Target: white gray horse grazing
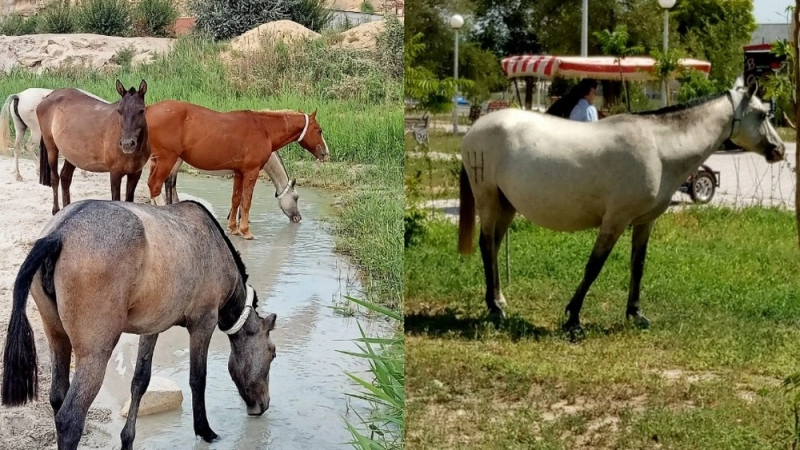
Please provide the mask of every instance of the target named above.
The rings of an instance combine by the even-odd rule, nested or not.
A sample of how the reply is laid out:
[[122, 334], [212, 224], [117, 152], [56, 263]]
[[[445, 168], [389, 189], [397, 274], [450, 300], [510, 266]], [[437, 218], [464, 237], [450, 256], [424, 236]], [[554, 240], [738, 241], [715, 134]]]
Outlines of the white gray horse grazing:
[[637, 114], [622, 114], [594, 123], [582, 123], [528, 111], [508, 109], [489, 114], [478, 120], [462, 141], [461, 204], [459, 230], [459, 250], [463, 255], [472, 252], [475, 209], [480, 220], [480, 245], [486, 281], [486, 303], [490, 313], [503, 317], [506, 303], [501, 291], [497, 262], [498, 248], [517, 210], [534, 224], [558, 231], [574, 231], [600, 227], [581, 282], [566, 309], [568, 318], [564, 328], [572, 332], [581, 332], [579, 315], [586, 293], [598, 275], [619, 237], [628, 226], [632, 227], [631, 278], [626, 314], [643, 328], [650, 324], [639, 309], [640, 285], [648, 242], [655, 219], [667, 209], [674, 193], [685, 179], [728, 138], [746, 150], [762, 154], [768, 162], [776, 162], [784, 158], [784, 144], [768, 120], [768, 107], [754, 95], [757, 88], [755, 83], [745, 90], [741, 78], [729, 92], [685, 104]]
[[[19, 154], [23, 149], [24, 136], [28, 129], [32, 133], [27, 145], [33, 144], [34, 148], [38, 148], [41, 137], [41, 133], [36, 112], [37, 107], [45, 97], [51, 93], [52, 89], [38, 88], [29, 88], [16, 94], [9, 95], [0, 110], [0, 145], [5, 146], [9, 141], [9, 118], [13, 119], [15, 131], [14, 154], [14, 174], [17, 181], [23, 181], [19, 169]], [[107, 101], [93, 94], [79, 89], [83, 93], [89, 96], [108, 103]]]

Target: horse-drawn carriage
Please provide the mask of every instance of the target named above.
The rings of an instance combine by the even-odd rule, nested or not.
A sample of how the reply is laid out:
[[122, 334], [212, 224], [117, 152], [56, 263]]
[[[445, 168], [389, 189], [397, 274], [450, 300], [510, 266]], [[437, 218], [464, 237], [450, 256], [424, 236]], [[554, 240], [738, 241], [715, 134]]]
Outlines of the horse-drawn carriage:
[[[651, 81], [657, 79], [654, 73], [655, 59], [647, 57], [628, 57], [620, 59], [607, 56], [589, 57], [542, 55], [522, 55], [506, 57], [502, 61], [502, 67], [508, 78], [513, 82], [518, 102], [526, 110], [532, 110], [535, 88], [540, 98], [542, 85], [536, 81], [547, 81], [557, 78], [593, 78], [599, 80], [628, 81]], [[708, 165], [702, 164], [697, 171], [690, 175], [678, 191], [689, 195], [696, 203], [707, 203], [712, 199], [719, 184], [719, 172], [711, 169]], [[706, 75], [710, 72], [710, 63], [694, 59], [682, 59], [678, 62], [682, 67], [695, 70]], [[525, 99], [521, 99], [519, 81], [524, 81]]]

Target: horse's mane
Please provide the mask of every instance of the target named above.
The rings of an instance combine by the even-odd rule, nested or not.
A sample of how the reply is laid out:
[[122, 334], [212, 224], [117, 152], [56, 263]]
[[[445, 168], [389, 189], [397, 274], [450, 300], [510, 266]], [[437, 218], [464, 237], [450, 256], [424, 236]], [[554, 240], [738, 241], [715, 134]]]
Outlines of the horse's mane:
[[685, 103], [663, 107], [656, 110], [642, 111], [631, 113], [637, 115], [662, 115], [688, 109], [721, 97], [727, 95], [729, 91], [725, 91], [700, 98], [693, 99]]
[[[246, 284], [248, 277], [245, 266], [238, 251], [235, 248], [230, 240], [224, 232], [221, 226], [214, 216], [199, 202], [192, 200], [184, 200], [184, 202], [192, 203], [198, 205], [202, 211], [206, 213], [209, 218], [214, 224], [227, 245], [230, 251], [239, 272], [243, 280], [243, 284]], [[254, 298], [253, 308], [255, 309], [257, 305], [257, 295]]]
[[302, 112], [294, 110], [289, 109], [273, 110], [267, 109], [263, 109], [261, 110], [260, 110], [255, 111], [261, 113], [282, 114], [288, 113], [297, 114], [303, 114]]

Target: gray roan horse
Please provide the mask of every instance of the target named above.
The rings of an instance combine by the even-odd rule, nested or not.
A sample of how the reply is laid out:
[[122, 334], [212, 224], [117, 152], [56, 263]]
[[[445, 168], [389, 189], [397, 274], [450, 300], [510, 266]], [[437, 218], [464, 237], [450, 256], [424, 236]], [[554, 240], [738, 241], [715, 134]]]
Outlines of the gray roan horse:
[[[262, 316], [252, 312], [258, 307], [255, 292], [246, 283], [248, 277], [243, 262], [215, 218], [199, 203], [187, 201], [161, 207], [117, 201], [87, 200], [72, 204], [51, 219], [21, 266], [13, 288], [13, 305], [4, 352], [2, 405], [19, 405], [36, 398], [38, 381], [35, 341], [25, 310], [29, 290], [37, 305], [50, 346], [52, 366], [51, 404], [53, 408], [59, 449], [77, 449], [89, 407], [100, 389], [109, 357], [123, 332], [140, 335], [138, 355], [131, 388], [131, 404], [126, 424], [121, 433], [122, 449], [132, 449], [138, 406], [150, 380], [152, 357], [158, 334], [175, 325], [187, 327], [190, 337], [190, 379], [195, 433], [210, 442], [218, 437], [208, 424], [205, 403], [207, 352], [215, 326], [227, 333], [231, 348], [228, 368], [250, 415], [261, 415], [269, 406], [269, 371], [276, 352], [270, 337], [277, 315]], [[73, 350], [76, 358], [75, 373], [70, 384], [70, 361]], [[192, 264], [173, 264], [177, 260]]]
[[579, 315], [586, 293], [598, 275], [619, 237], [628, 226], [632, 227], [631, 277], [626, 314], [640, 327], [649, 325], [639, 308], [640, 285], [648, 242], [655, 219], [667, 209], [674, 193], [685, 179], [728, 138], [745, 149], [762, 154], [770, 163], [784, 158], [785, 147], [768, 120], [768, 107], [753, 95], [757, 88], [754, 84], [745, 90], [740, 78], [733, 89], [719, 95], [689, 103], [638, 114], [622, 114], [594, 123], [582, 123], [542, 114], [514, 109], [507, 109], [489, 114], [478, 120], [465, 136], [461, 145], [462, 164], [460, 197], [459, 250], [463, 255], [472, 252], [475, 209], [480, 220], [480, 246], [486, 281], [485, 300], [491, 315], [503, 317], [506, 303], [501, 290], [497, 264], [498, 248], [517, 210], [534, 224], [558, 231], [574, 231], [600, 227], [581, 282], [567, 307], [565, 329], [575, 333], [581, 333]]
[[[58, 191], [59, 180], [62, 185], [63, 206], [70, 204], [70, 185], [75, 167], [94, 172], [110, 172], [112, 200], [120, 200], [120, 187], [122, 177], [127, 175], [126, 200], [131, 202], [143, 168], [150, 156], [148, 129], [145, 117], [145, 95], [148, 85], [142, 79], [138, 91], [131, 87], [127, 92], [118, 79], [115, 86], [122, 99], [113, 105], [91, 97], [76, 89], [69, 88], [56, 90], [45, 98], [37, 107], [37, 115], [42, 135], [40, 154], [40, 184], [52, 186], [54, 199], [53, 214], [59, 212]], [[58, 158], [60, 152], [65, 159], [60, 177], [58, 173]]]

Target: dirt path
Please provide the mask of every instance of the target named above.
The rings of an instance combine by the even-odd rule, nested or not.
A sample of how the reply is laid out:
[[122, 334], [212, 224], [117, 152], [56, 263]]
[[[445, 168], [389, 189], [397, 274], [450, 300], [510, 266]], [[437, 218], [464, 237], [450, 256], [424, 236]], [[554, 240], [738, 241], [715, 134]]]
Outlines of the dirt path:
[[[34, 162], [26, 160], [20, 161], [20, 170], [25, 181], [17, 183], [12, 176], [13, 159], [3, 154], [0, 158], [0, 253], [0, 339], [0, 348], [5, 346], [6, 332], [10, 315], [13, 283], [20, 265], [40, 232], [52, 215], [52, 189], [39, 184]], [[40, 317], [31, 298], [28, 304], [28, 315], [34, 331], [39, 362], [39, 401], [17, 408], [0, 407], [0, 447], [4, 450], [55, 449], [55, 430], [52, 411], [48, 401], [50, 385], [50, 361], [47, 342], [43, 332]], [[105, 427], [111, 420], [112, 411], [104, 408], [91, 408], [81, 442], [81, 448], [118, 448], [118, 436], [110, 434]], [[73, 201], [92, 198], [101, 199], [110, 199], [109, 175], [88, 173], [84, 177], [76, 170], [71, 190]], [[137, 202], [148, 201], [145, 174], [137, 187]]]

